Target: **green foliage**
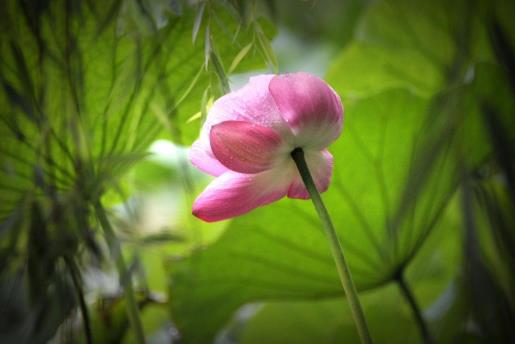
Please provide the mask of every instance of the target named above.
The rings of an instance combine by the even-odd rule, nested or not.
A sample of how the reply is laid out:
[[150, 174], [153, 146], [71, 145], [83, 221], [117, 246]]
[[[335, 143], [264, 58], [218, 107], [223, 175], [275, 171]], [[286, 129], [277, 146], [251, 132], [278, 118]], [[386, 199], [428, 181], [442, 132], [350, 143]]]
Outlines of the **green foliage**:
[[[235, 14], [231, 5], [218, 1], [206, 1], [206, 10], [200, 15], [192, 5], [152, 1], [70, 1], [4, 1], [0, 6], [2, 14], [0, 50], [0, 135], [2, 142], [0, 149], [0, 257], [9, 263], [0, 266], [1, 282], [7, 283], [20, 273], [26, 277], [31, 308], [57, 302], [52, 287], [68, 288], [60, 317], [45, 334], [51, 336], [62, 321], [69, 316], [69, 309], [83, 297], [79, 282], [72, 286], [69, 280], [68, 261], [79, 265], [86, 260], [102, 261], [107, 255], [103, 246], [106, 242], [112, 258], [117, 261], [127, 298], [131, 293], [131, 284], [118, 240], [103, 205], [122, 201], [132, 193], [129, 179], [122, 179], [135, 163], [143, 159], [150, 143], [163, 135], [183, 144], [190, 144], [197, 134], [201, 121], [187, 121], [200, 108], [202, 95], [209, 89], [209, 96], [220, 96], [219, 82], [226, 79], [225, 70], [233, 63], [232, 72], [265, 66], [265, 51], [258, 46], [257, 40], [268, 40], [274, 29], [256, 15], [245, 23]], [[192, 41], [192, 27], [206, 33], [202, 40]], [[28, 329], [27, 338], [38, 335], [38, 329]], [[250, 46], [244, 56], [237, 56], [242, 49]], [[150, 240], [161, 241], [168, 237], [161, 235]], [[199, 15], [207, 19], [194, 24]], [[104, 232], [96, 231], [100, 224]]]
[[[1, 134], [5, 141], [4, 170], [5, 176], [16, 180], [4, 180], [6, 189], [22, 190], [31, 186], [32, 169], [37, 161], [44, 181], [51, 176], [57, 187], [69, 189], [77, 178], [91, 198], [98, 197], [109, 182], [115, 181], [136, 161], [140, 160], [146, 147], [167, 129], [174, 140], [186, 144], [191, 143], [199, 129], [200, 120], [185, 124], [188, 118], [197, 112], [203, 92], [210, 84], [210, 71], [213, 67], [218, 75], [224, 69], [220, 63], [230, 64], [234, 56], [254, 40], [253, 28], [242, 27], [220, 6], [210, 9], [210, 21], [199, 28], [206, 30], [206, 48], [200, 42], [192, 43], [190, 35], [195, 13], [188, 6], [181, 15], [163, 11], [164, 18], [145, 17], [150, 14], [129, 1], [123, 4], [117, 3], [86, 6], [71, 10], [53, 1], [37, 15], [39, 26], [33, 30], [17, 17], [23, 12], [13, 3], [6, 4], [10, 24], [2, 44], [3, 121]], [[236, 71], [258, 66], [259, 58], [255, 49], [242, 60]], [[214, 68], [204, 55], [209, 47], [211, 56], [216, 57]], [[211, 41], [216, 41], [216, 50], [225, 52], [223, 60], [215, 51]], [[11, 194], [2, 204], [17, 198]], [[254, 27], [262, 27], [256, 22]]]
[[[472, 173], [491, 157], [492, 148], [482, 120], [482, 101], [489, 99], [502, 108], [503, 119], [513, 127], [509, 115], [515, 108], [486, 38], [487, 28], [481, 19], [488, 11], [482, 5], [470, 6], [467, 2], [419, 4], [407, 1], [386, 1], [373, 4], [363, 16], [353, 40], [346, 47], [330, 68], [327, 79], [341, 96], [345, 104], [346, 120], [343, 136], [329, 148], [336, 158], [332, 186], [323, 196], [338, 232], [358, 289], [367, 290], [395, 281], [417, 255], [437, 223], [441, 221], [450, 200], [465, 174]], [[208, 342], [227, 322], [236, 309], [247, 303], [268, 300], [307, 300], [342, 295], [327, 243], [309, 202], [284, 200], [233, 220], [219, 240], [207, 248], [171, 266], [172, 315], [186, 342]], [[497, 94], [492, 93], [491, 84], [503, 85]]]
[[[148, 341], [152, 334], [176, 331], [184, 343], [212, 343], [215, 337], [246, 343], [309, 343], [357, 342], [357, 336], [324, 234], [310, 202], [286, 199], [224, 223], [204, 224], [190, 216], [191, 202], [206, 180], [187, 166], [183, 150], [177, 150], [173, 165], [148, 158], [148, 145], [163, 137], [188, 147], [197, 136], [212, 101], [230, 90], [230, 74], [262, 69], [280, 70], [270, 41], [275, 32], [274, 25], [260, 16], [261, 9], [312, 46], [317, 44], [340, 50], [332, 61], [325, 78], [341, 96], [346, 110], [343, 136], [329, 148], [335, 158], [333, 181], [323, 196], [340, 238], [376, 342], [419, 342], [416, 319], [398, 289], [399, 278], [408, 280], [437, 342], [512, 342], [515, 313], [514, 281], [515, 143], [515, 27], [512, 22], [513, 3], [502, 1], [413, 2], [408, 0], [360, 1], [310, 1], [176, 0], [0, 1], [0, 197], [0, 303], [0, 342], [92, 341], [97, 342], [141, 342], [140, 326]], [[145, 228], [145, 197], [172, 193], [173, 222], [155, 230]], [[92, 266], [108, 273], [117, 290], [110, 295], [90, 295], [84, 272]], [[243, 307], [250, 304], [258, 307], [250, 318]]]

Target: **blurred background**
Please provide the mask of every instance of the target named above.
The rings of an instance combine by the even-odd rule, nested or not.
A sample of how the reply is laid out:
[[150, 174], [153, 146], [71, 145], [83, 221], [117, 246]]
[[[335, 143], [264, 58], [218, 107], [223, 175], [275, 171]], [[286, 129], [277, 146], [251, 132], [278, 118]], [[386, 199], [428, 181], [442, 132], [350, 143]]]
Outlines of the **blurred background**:
[[332, 185], [323, 197], [339, 233], [375, 343], [514, 343], [515, 339], [515, 49], [514, 1], [471, 0], [419, 2], [404, 0], [188, 0], [7, 0], [0, 2], [0, 244], [0, 343], [358, 343], [358, 337], [323, 233], [309, 201], [285, 199], [232, 220], [208, 224], [191, 216], [191, 203], [212, 179], [196, 170], [187, 160], [187, 150], [196, 137], [214, 99], [245, 84], [253, 74], [307, 71], [324, 79], [338, 92], [345, 106], [344, 134], [329, 149], [335, 157]]

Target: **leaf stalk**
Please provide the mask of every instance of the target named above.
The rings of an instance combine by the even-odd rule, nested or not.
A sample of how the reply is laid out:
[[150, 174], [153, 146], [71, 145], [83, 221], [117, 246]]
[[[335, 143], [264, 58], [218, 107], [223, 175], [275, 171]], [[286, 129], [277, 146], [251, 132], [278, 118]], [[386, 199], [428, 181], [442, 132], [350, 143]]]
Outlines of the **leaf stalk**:
[[82, 282], [80, 279], [80, 272], [73, 259], [74, 258], [66, 257], [64, 259], [65, 263], [70, 271], [70, 275], [76, 292], [82, 317], [85, 338], [87, 344], [93, 344], [93, 338], [90, 320], [87, 304], [84, 297], [84, 292], [82, 286]]
[[414, 295], [406, 281], [403, 273], [401, 270], [394, 278], [398, 285], [400, 289], [402, 294], [408, 303], [411, 309], [416, 322], [421, 334], [424, 344], [434, 344], [434, 340], [429, 330], [426, 322], [423, 317], [421, 309], [417, 303]]
[[138, 306], [134, 294], [134, 290], [131, 277], [130, 272], [127, 268], [121, 249], [120, 243], [114, 232], [103, 207], [100, 201], [95, 201], [95, 211], [101, 226], [103, 230], [111, 250], [111, 256], [115, 259], [118, 271], [120, 275], [120, 281], [123, 287], [126, 304], [128, 318], [136, 337], [136, 343], [141, 344], [145, 343], [144, 333]]

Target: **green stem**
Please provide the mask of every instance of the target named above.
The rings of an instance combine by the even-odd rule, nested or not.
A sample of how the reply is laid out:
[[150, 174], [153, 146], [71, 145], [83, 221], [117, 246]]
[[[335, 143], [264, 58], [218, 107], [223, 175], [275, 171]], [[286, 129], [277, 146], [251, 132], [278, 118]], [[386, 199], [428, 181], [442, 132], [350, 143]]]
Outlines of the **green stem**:
[[362, 308], [359, 301], [357, 291], [352, 279], [350, 271], [345, 259], [342, 249], [332, 222], [313, 180], [306, 162], [302, 148], [297, 148], [290, 153], [295, 162], [304, 183], [310, 195], [315, 208], [317, 212], [330, 243], [333, 256], [340, 279], [351, 310], [352, 315], [357, 328], [360, 339], [363, 344], [371, 344], [372, 342]]
[[92, 344], [93, 340], [89, 314], [83, 291], [81, 282], [80, 277], [80, 273], [73, 259], [69, 257], [64, 258], [65, 263], [70, 271], [70, 273], [74, 287], [76, 291], [80, 309], [82, 315], [82, 319], [84, 328], [84, 332], [87, 344]]
[[419, 328], [424, 344], [433, 344], [434, 341], [430, 333], [421, 311], [411, 290], [404, 277], [404, 273], [401, 271], [395, 278], [398, 284], [402, 294], [405, 298], [411, 308], [417, 324]]
[[139, 344], [145, 344], [145, 338], [138, 307], [135, 299], [131, 276], [128, 270], [122, 253], [120, 244], [113, 230], [102, 205], [99, 200], [95, 204], [95, 211], [106, 236], [108, 242], [111, 250], [111, 254], [116, 262], [117, 268], [120, 275], [120, 280], [124, 290], [124, 294], [127, 305], [127, 312], [130, 324], [134, 331], [136, 336], [136, 342]]

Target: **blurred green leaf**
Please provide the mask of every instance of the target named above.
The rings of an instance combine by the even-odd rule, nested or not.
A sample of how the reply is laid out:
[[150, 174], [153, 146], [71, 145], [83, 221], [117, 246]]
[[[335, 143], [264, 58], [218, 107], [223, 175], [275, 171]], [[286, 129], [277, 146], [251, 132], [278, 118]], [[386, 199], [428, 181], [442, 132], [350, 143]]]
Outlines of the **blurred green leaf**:
[[[486, 7], [481, 1], [471, 4], [467, 1], [419, 3], [406, 0], [394, 0], [392, 1], [380, 1], [369, 7], [364, 15], [364, 20], [359, 23], [354, 38], [335, 60], [328, 75], [339, 75], [332, 81], [347, 99], [351, 99], [368, 96], [386, 89], [401, 87], [423, 97], [431, 97], [446, 86], [456, 55], [462, 53], [462, 48], [470, 51], [471, 62], [493, 61], [486, 37], [486, 30], [480, 19], [482, 7]], [[466, 42], [471, 46], [463, 47]]]
[[250, 43], [249, 43], [241, 49], [239, 53], [236, 55], [229, 68], [228, 73], [231, 74], [245, 57], [249, 52], [252, 48], [252, 44]]
[[[209, 25], [209, 38], [216, 50], [216, 69], [223, 72], [242, 48], [255, 41], [254, 26], [241, 28], [242, 18], [234, 17], [223, 1], [209, 1], [209, 21], [201, 20], [190, 2], [179, 10], [176, 2], [137, 0], [86, 1], [82, 2], [49, 0], [38, 2], [8, 0], [0, 3], [3, 19], [0, 24], [0, 135], [2, 139], [0, 150], [0, 219], [2, 234], [0, 255], [2, 259], [2, 284], [5, 272], [27, 265], [27, 278], [23, 281], [29, 288], [33, 318], [19, 321], [34, 321], [37, 328], [47, 303], [53, 303], [60, 279], [68, 283], [69, 274], [61, 268], [63, 257], [81, 261], [78, 257], [98, 259], [103, 257], [96, 239], [103, 238], [112, 249], [113, 258], [119, 261], [120, 274], [126, 279], [118, 240], [101, 204], [113, 205], [112, 194], [116, 194], [116, 203], [126, 199], [130, 193], [130, 178], [123, 179], [136, 163], [142, 160], [150, 143], [163, 136], [187, 145], [197, 137], [201, 121], [186, 121], [200, 109], [206, 89], [214, 90], [213, 68], [205, 69], [203, 44], [192, 42], [197, 30], [203, 30]], [[248, 53], [235, 71], [266, 65], [260, 55]], [[178, 235], [162, 234], [142, 239], [146, 243], [179, 240]], [[60, 324], [76, 304], [62, 300], [63, 312], [58, 314]], [[92, 212], [93, 208], [103, 215], [99, 219], [106, 232], [97, 236], [93, 234], [98, 225]], [[132, 324], [138, 324], [135, 304], [128, 302]], [[38, 342], [37, 331], [28, 329], [26, 339]], [[128, 301], [132, 295], [130, 280], [123, 285]], [[270, 24], [263, 34], [268, 40], [274, 33]], [[44, 340], [54, 335], [57, 326], [53, 323]], [[115, 341], [120, 338], [112, 327]], [[19, 222], [20, 215], [29, 219]]]
[[192, 41], [195, 42], [197, 36], [202, 22], [207, 1], [203, 1], [199, 6], [195, 19], [192, 32]]
[[266, 1], [274, 18], [287, 28], [301, 37], [304, 41], [329, 42], [340, 48], [342, 47], [352, 39], [356, 26], [361, 16], [370, 2], [362, 0], [345, 0], [341, 1], [325, 0], [308, 1], [290, 0], [282, 0], [280, 1]]

